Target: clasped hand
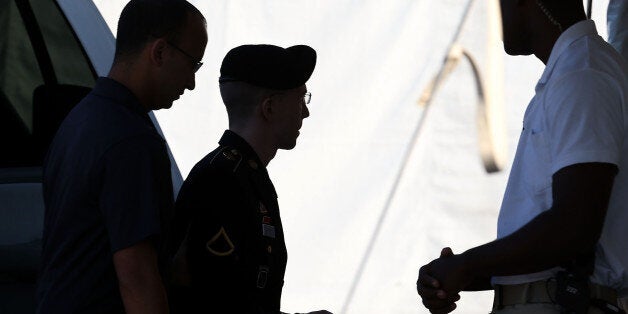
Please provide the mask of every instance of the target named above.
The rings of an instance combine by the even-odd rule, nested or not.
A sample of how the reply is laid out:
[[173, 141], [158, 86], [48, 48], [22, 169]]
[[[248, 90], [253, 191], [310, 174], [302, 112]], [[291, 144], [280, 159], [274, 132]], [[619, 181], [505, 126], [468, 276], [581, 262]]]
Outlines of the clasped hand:
[[472, 277], [466, 274], [464, 270], [464, 264], [460, 255], [454, 255], [451, 249], [447, 247], [442, 250], [439, 258], [420, 268], [417, 284], [417, 292], [421, 296], [423, 304], [432, 313], [436, 314], [452, 312], [456, 307], [456, 303], [460, 298], [459, 292], [472, 281]]

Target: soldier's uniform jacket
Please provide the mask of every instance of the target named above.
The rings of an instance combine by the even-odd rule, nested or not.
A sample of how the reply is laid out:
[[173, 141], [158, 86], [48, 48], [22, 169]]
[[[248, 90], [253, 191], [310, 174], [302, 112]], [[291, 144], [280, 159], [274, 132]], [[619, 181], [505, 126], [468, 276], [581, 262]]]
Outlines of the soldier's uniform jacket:
[[174, 301], [176, 307], [193, 308], [200, 312], [233, 313], [279, 313], [280, 301], [287, 256], [275, 189], [264, 166], [250, 145], [234, 132], [226, 130], [219, 143], [219, 147], [204, 158], [194, 167], [183, 185], [176, 203], [176, 211], [179, 218], [176, 222], [178, 230], [187, 229], [184, 240], [175, 260], [184, 257], [184, 267], [187, 271], [185, 283], [188, 288], [181, 291]]

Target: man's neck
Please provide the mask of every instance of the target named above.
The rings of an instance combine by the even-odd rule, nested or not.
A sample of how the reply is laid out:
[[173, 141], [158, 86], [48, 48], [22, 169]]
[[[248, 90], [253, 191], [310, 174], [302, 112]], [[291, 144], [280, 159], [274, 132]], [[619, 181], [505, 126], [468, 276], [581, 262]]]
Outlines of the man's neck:
[[547, 34], [535, 42], [533, 47], [534, 55], [546, 65], [548, 61], [554, 46], [560, 35], [560, 33], [553, 33], [552, 31], [550, 35], [549, 31]]
[[534, 55], [546, 65], [549, 60], [552, 51], [555, 45], [562, 33], [575, 24], [583, 20], [584, 19], [578, 18], [574, 18], [562, 23], [561, 22], [562, 32], [558, 29], [558, 27], [548, 22], [545, 23], [545, 27], [536, 30], [537, 35], [533, 43], [532, 42], [533, 47]]

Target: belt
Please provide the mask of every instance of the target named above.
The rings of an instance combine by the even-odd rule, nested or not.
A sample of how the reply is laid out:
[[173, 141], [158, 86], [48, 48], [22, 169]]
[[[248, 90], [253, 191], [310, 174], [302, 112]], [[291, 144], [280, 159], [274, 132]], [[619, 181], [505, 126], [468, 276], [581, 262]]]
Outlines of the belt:
[[[556, 293], [556, 281], [552, 280], [543, 280], [528, 283], [512, 285], [495, 285], [495, 295], [493, 309], [499, 309], [505, 306], [510, 306], [519, 304], [542, 303], [554, 303]], [[589, 287], [591, 299], [601, 299], [613, 305], [617, 305], [617, 294], [614, 289], [589, 282]]]

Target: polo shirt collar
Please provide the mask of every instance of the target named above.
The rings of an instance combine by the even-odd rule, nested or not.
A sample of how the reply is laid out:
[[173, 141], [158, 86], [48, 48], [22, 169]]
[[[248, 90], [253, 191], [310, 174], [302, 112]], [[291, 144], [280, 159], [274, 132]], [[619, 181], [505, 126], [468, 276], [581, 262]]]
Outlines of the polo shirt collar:
[[538, 83], [540, 85], [545, 84], [549, 79], [556, 63], [561, 56], [568, 48], [572, 43], [585, 36], [592, 36], [598, 34], [593, 20], [583, 20], [571, 26], [560, 35], [553, 47], [545, 69]]
[[120, 104], [141, 115], [147, 115], [147, 111], [142, 105], [132, 91], [122, 84], [108, 77], [99, 77], [92, 92], [94, 94], [100, 97], [109, 99], [116, 103]]

